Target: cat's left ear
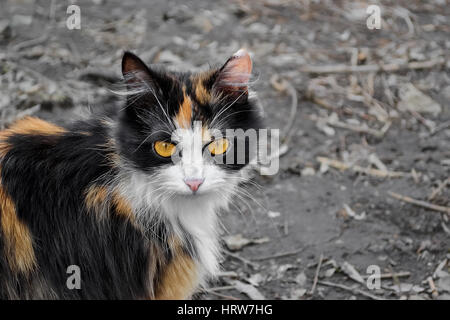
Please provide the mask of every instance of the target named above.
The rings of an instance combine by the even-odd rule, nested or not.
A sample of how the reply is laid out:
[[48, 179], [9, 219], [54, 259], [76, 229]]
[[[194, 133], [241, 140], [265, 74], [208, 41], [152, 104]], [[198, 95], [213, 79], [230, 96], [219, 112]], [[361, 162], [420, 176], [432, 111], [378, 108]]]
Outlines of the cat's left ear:
[[251, 76], [252, 68], [252, 61], [248, 52], [244, 49], [240, 49], [231, 57], [227, 61], [219, 71], [214, 85], [214, 89], [223, 91], [228, 94], [235, 95], [239, 97], [247, 97], [249, 81]]
[[143, 61], [138, 57], [134, 54], [130, 52], [125, 52], [122, 61], [122, 73], [125, 80], [127, 84], [148, 83], [152, 82], [153, 75], [151, 71]]

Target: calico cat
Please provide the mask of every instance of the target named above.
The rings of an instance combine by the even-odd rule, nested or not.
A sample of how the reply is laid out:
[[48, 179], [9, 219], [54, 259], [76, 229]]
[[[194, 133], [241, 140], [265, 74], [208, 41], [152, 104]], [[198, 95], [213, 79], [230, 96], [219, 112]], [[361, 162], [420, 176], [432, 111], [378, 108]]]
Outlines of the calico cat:
[[[241, 49], [221, 67], [200, 73], [177, 73], [146, 66], [135, 54], [126, 52], [121, 63], [126, 89], [126, 104], [123, 108], [68, 125], [60, 126], [32, 117], [21, 119], [0, 133], [0, 299], [187, 299], [218, 272], [220, 254], [218, 237], [217, 212], [227, 206], [245, 178], [243, 173], [252, 157], [251, 147], [245, 150], [244, 161], [235, 161], [237, 152], [232, 152], [240, 138], [226, 135], [227, 129], [258, 129], [262, 127], [260, 112], [249, 95], [248, 88], [252, 65], [249, 53]], [[68, 288], [68, 266], [79, 266], [81, 288]]]

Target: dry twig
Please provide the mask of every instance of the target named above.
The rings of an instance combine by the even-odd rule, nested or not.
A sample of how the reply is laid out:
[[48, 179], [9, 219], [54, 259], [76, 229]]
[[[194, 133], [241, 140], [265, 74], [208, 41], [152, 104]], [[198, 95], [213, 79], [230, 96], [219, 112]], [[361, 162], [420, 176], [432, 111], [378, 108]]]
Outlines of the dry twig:
[[367, 292], [360, 289], [356, 288], [349, 287], [344, 285], [330, 282], [326, 281], [318, 281], [318, 284], [331, 287], [338, 288], [351, 292], [354, 294], [359, 294], [363, 296], [367, 297], [374, 300], [385, 300], [385, 299], [371, 294]]
[[[403, 272], [393, 273], [394, 272], [389, 273], [385, 273], [380, 275], [380, 279], [401, 278], [399, 277], [408, 277], [412, 274], [411, 273], [406, 271], [407, 272]], [[363, 278], [366, 279], [372, 276], [370, 275], [362, 275]]]
[[410, 197], [401, 195], [397, 193], [390, 191], [387, 193], [392, 197], [399, 200], [418, 206], [426, 208], [432, 210], [442, 212], [448, 214], [450, 214], [450, 207], [446, 207], [432, 204], [421, 200], [417, 200]]
[[370, 168], [366, 168], [356, 165], [347, 164], [338, 160], [326, 158], [327, 157], [317, 157], [317, 159], [321, 164], [325, 165], [344, 171], [350, 169], [356, 172], [361, 173], [380, 178], [392, 178], [407, 177], [411, 175], [410, 173], [393, 171], [385, 171], [377, 169]]
[[448, 177], [448, 178], [439, 184], [431, 193], [428, 198], [428, 201], [432, 201], [436, 196], [440, 194], [445, 187], [449, 184], [450, 184], [450, 177]]
[[259, 265], [255, 263], [236, 254], [230, 252], [226, 250], [224, 252], [229, 256], [238, 260], [239, 260], [245, 264], [251, 267], [256, 270], [259, 268]]
[[439, 293], [435, 285], [434, 281], [431, 276], [427, 278], [427, 281], [431, 290], [431, 294], [434, 299], [436, 299], [438, 297]]
[[366, 127], [354, 125], [342, 122], [337, 120], [332, 120], [334, 121], [328, 121], [327, 123], [332, 126], [357, 132], [362, 133], [366, 133], [374, 136], [378, 138], [382, 138], [390, 127], [391, 123], [389, 122], [386, 123], [381, 130], [378, 130]]
[[209, 292], [215, 291], [214, 292], [227, 290], [231, 290], [236, 288], [236, 287], [232, 285], [229, 285], [227, 286], [216, 287], [205, 289]]
[[323, 260], [323, 254], [321, 254], [319, 260], [318, 266], [317, 266], [316, 270], [312, 287], [310, 293], [310, 295], [313, 295], [315, 291], [318, 281], [318, 279], [319, 275]]

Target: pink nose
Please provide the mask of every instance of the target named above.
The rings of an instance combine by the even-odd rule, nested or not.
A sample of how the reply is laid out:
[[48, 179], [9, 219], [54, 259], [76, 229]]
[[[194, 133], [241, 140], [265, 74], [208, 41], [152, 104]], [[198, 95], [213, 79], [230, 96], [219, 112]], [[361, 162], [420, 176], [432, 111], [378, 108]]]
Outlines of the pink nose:
[[204, 182], [204, 179], [184, 179], [185, 182], [188, 187], [194, 192], [195, 192], [199, 189], [200, 185]]

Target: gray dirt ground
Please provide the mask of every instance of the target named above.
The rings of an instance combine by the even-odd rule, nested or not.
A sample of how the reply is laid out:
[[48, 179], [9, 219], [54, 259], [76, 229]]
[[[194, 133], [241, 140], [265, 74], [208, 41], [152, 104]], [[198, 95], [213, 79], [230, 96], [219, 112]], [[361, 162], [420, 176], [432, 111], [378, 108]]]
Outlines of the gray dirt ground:
[[[210, 64], [219, 64], [242, 46], [252, 53], [257, 77], [253, 85], [265, 109], [268, 127], [284, 129], [289, 119], [290, 95], [275, 89], [270, 80], [276, 75], [292, 84], [298, 93], [298, 109], [288, 151], [281, 159], [279, 173], [274, 176], [256, 176], [259, 188], [247, 187], [252, 196], [238, 202], [222, 216], [226, 237], [240, 234], [245, 238], [267, 240], [245, 246], [223, 257], [224, 273], [208, 292], [198, 295], [199, 299], [255, 297], [242, 284], [249, 284], [265, 297], [273, 299], [364, 299], [375, 297], [393, 299], [449, 299], [450, 215], [403, 202], [388, 196], [390, 191], [449, 208], [449, 186], [445, 187], [429, 201], [429, 194], [450, 175], [450, 63], [450, 5], [448, 1], [371, 1], [381, 5], [383, 21], [381, 30], [367, 30], [365, 9], [368, 3], [362, 1], [297, 1], [293, 0], [239, 1], [160, 1], [76, 1], [81, 8], [81, 30], [68, 30], [65, 25], [68, 1], [0, 0], [0, 103], [3, 127], [19, 114], [35, 113], [45, 118], [67, 120], [88, 105], [92, 109], [118, 101], [106, 90], [119, 76], [120, 59], [124, 49], [135, 51], [150, 63], [164, 64], [175, 69], [205, 69]], [[375, 73], [331, 73], [323, 74], [300, 72], [305, 66], [351, 64], [352, 57], [356, 65], [420, 63], [428, 61], [439, 61], [436, 66]], [[317, 159], [321, 156], [374, 169], [379, 159], [391, 171], [406, 172], [406, 176], [398, 178], [383, 178], [321, 166]], [[408, 272], [408, 276], [384, 279], [379, 290], [371, 290], [351, 277], [365, 276], [369, 265], [378, 265], [383, 273]], [[426, 96], [409, 100], [413, 110], [401, 110], [402, 95], [399, 89], [411, 83]], [[379, 129], [391, 122], [387, 132], [381, 136], [355, 131], [354, 127]], [[311, 293], [320, 256], [322, 261], [317, 284]], [[333, 120], [337, 118], [342, 122], [353, 126], [353, 130], [338, 127]], [[441, 108], [436, 112], [425, 109], [433, 103], [432, 98]], [[349, 264], [358, 271], [349, 271]]]

